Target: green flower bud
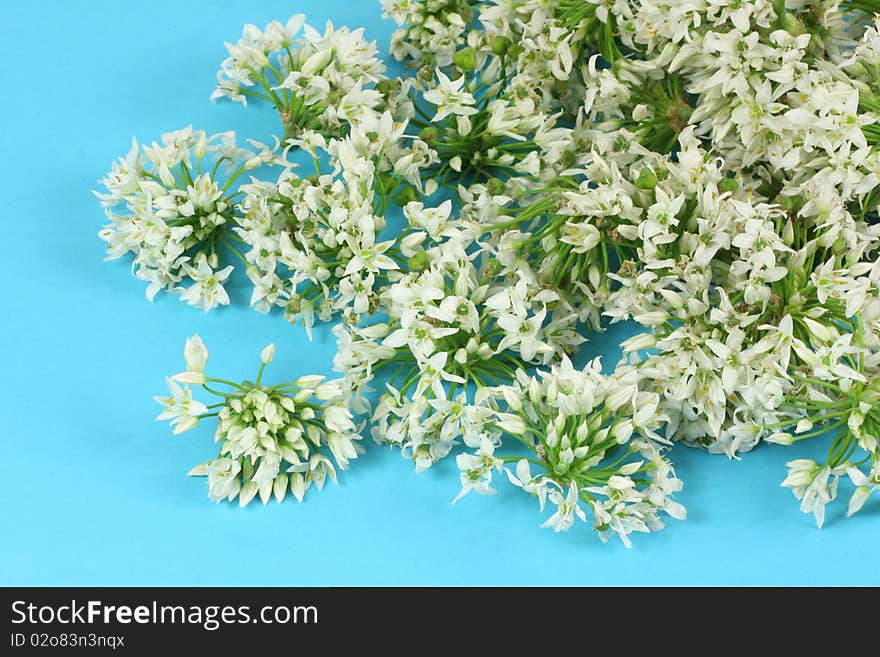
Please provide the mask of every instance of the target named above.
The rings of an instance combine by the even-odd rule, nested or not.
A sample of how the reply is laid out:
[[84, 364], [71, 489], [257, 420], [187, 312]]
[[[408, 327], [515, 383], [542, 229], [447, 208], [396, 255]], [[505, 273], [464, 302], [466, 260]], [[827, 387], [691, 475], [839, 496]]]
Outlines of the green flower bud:
[[797, 196], [782, 196], [779, 202], [784, 209], [790, 212], [798, 212], [803, 207], [804, 201], [802, 197], [795, 195]]
[[780, 23], [783, 29], [796, 37], [805, 34], [807, 31], [803, 24], [792, 13], [785, 13], [781, 18]]
[[491, 259], [486, 262], [484, 268], [487, 274], [492, 277], [496, 276], [499, 274], [503, 267], [502, 263], [495, 259]]
[[435, 145], [439, 136], [439, 132], [437, 128], [432, 126], [428, 126], [420, 131], [419, 138], [425, 142], [430, 145]]
[[495, 55], [500, 56], [504, 55], [510, 47], [511, 41], [505, 37], [501, 36], [496, 36], [491, 40], [490, 45], [492, 51]]
[[644, 190], [653, 190], [656, 186], [658, 182], [657, 176], [648, 168], [644, 166], [641, 170], [635, 182], [635, 186], [639, 189]]
[[476, 66], [477, 61], [475, 48], [469, 46], [460, 50], [454, 54], [453, 59], [454, 64], [463, 70], [473, 70]]
[[718, 185], [719, 190], [723, 193], [732, 192], [738, 189], [738, 183], [735, 179], [731, 178], [723, 178]]
[[408, 259], [408, 268], [415, 271], [420, 270], [425, 268], [428, 262], [428, 257], [426, 253], [422, 251], [413, 256]]
[[505, 189], [504, 182], [497, 178], [495, 177], [489, 179], [487, 183], [487, 187], [490, 193], [494, 195], [499, 195], [503, 193]]
[[383, 79], [377, 83], [376, 90], [384, 96], [388, 96], [394, 90], [397, 85], [397, 81], [388, 79]]

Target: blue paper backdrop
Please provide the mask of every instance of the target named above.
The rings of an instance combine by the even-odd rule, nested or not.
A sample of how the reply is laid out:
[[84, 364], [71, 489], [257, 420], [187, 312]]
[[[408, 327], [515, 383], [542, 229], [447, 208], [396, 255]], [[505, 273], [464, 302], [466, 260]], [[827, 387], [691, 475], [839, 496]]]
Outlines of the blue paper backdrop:
[[[261, 24], [302, 10], [316, 26], [327, 20], [365, 28], [385, 49], [393, 26], [381, 19], [378, 2], [342, 0], [171, 2], [76, 1], [1, 3], [0, 30], [4, 64], [0, 67], [0, 180], [4, 181], [2, 278], [5, 288], [0, 334], [3, 535], [0, 541], [0, 584], [187, 585], [496, 584], [879, 584], [880, 501], [874, 499], [857, 518], [844, 519], [845, 501], [831, 508], [825, 529], [819, 531], [780, 484], [787, 459], [822, 453], [823, 445], [795, 450], [765, 446], [738, 462], [677, 446], [672, 455], [686, 487], [680, 497], [691, 517], [655, 535], [637, 536], [632, 551], [615, 542], [603, 546], [585, 525], [562, 536], [537, 527], [542, 520], [533, 501], [505, 484], [495, 498], [471, 495], [452, 508], [458, 485], [452, 462], [420, 476], [400, 456], [373, 445], [337, 485], [305, 501], [246, 508], [208, 502], [204, 480], [184, 476], [190, 467], [215, 454], [209, 426], [174, 439], [165, 425], [152, 422], [158, 409], [150, 397], [163, 391], [163, 376], [181, 368], [183, 338], [198, 331], [209, 346], [214, 371], [250, 376], [262, 345], [274, 340], [279, 354], [270, 373], [329, 373], [334, 344], [327, 330], [318, 330], [313, 343], [278, 315], [263, 316], [248, 309], [245, 286], [232, 289], [237, 306], [206, 315], [166, 296], [151, 305], [124, 262], [102, 264], [103, 244], [95, 237], [104, 217], [90, 191], [116, 156], [127, 151], [132, 134], [146, 141], [189, 123], [212, 132], [235, 128], [241, 137], [268, 138], [278, 125], [271, 110], [208, 102], [225, 41], [236, 40], [245, 21]], [[586, 353], [616, 361], [619, 332], [610, 332], [585, 345]]]

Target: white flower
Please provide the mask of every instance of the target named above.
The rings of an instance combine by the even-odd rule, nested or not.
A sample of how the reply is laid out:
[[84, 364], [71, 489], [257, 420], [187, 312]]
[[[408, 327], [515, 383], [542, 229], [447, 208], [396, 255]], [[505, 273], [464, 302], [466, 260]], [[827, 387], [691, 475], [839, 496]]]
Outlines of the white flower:
[[872, 458], [870, 473], [867, 475], [857, 467], [853, 466], [846, 467], [845, 472], [852, 482], [856, 487], [852, 494], [848, 505], [847, 516], [851, 516], [860, 511], [875, 490], [880, 490], [880, 459]]
[[567, 495], [563, 496], [562, 490], [552, 489], [549, 495], [550, 501], [557, 506], [556, 511], [540, 526], [552, 528], [556, 532], [566, 531], [571, 528], [576, 517], [583, 521], [587, 520], [583, 510], [579, 505], [580, 494], [577, 484], [572, 481], [568, 487]]
[[188, 474], [192, 476], [208, 476], [209, 498], [214, 501], [219, 501], [223, 499], [232, 500], [238, 495], [241, 488], [241, 481], [239, 475], [241, 468], [239, 461], [227, 458], [218, 458], [193, 468]]
[[801, 510], [806, 513], [813, 513], [818, 527], [822, 527], [824, 521], [826, 505], [836, 498], [838, 477], [829, 466], [819, 466], [815, 461], [807, 459], [797, 459], [786, 464], [790, 472], [780, 486], [791, 488], [794, 495], [801, 500]]
[[481, 442], [478, 451], [474, 454], [460, 453], [456, 458], [456, 463], [461, 473], [460, 477], [462, 488], [453, 501], [453, 505], [472, 490], [482, 494], [492, 494], [496, 492], [491, 487], [493, 470], [502, 471], [504, 461], [494, 456], [495, 444], [486, 437]]
[[417, 395], [428, 389], [431, 390], [436, 398], [445, 399], [446, 393], [443, 387], [443, 381], [461, 384], [467, 383], [461, 376], [452, 374], [445, 369], [448, 357], [447, 352], [441, 352], [433, 355], [420, 366], [422, 375], [419, 380], [416, 390]]
[[193, 428], [197, 425], [200, 416], [208, 412], [207, 407], [202, 403], [192, 398], [191, 388], [178, 386], [171, 378], [167, 378], [166, 383], [171, 394], [167, 397], [156, 396], [154, 400], [166, 407], [157, 417], [157, 421], [171, 420], [170, 424], [174, 428], [173, 433], [177, 435]]
[[530, 466], [527, 459], [522, 459], [517, 462], [515, 474], [508, 470], [506, 470], [507, 475], [512, 484], [522, 489], [527, 493], [538, 498], [540, 512], [544, 510], [548, 493], [551, 488], [551, 482], [545, 477], [533, 477], [530, 470]]
[[234, 266], [228, 266], [215, 272], [208, 264], [203, 258], [196, 267], [184, 264], [184, 269], [195, 282], [181, 294], [181, 299], [194, 306], [202, 308], [206, 312], [219, 305], [229, 305], [229, 298], [223, 284], [232, 272]]
[[341, 433], [331, 432], [327, 438], [327, 443], [335, 460], [341, 469], [345, 470], [348, 466], [350, 460], [358, 458], [358, 451], [356, 445], [353, 441], [350, 436]]
[[545, 355], [552, 352], [552, 348], [540, 338], [541, 330], [547, 311], [543, 308], [531, 317], [509, 313], [498, 316], [498, 325], [505, 331], [505, 335], [498, 347], [499, 351], [517, 345], [524, 360], [530, 361], [540, 354]]
[[394, 270], [399, 269], [399, 265], [392, 259], [384, 254], [392, 245], [394, 241], [388, 241], [378, 244], [364, 244], [353, 248], [354, 256], [349, 262], [344, 273], [348, 275], [365, 270], [372, 273], [376, 273], [382, 270]]
[[436, 122], [441, 121], [449, 115], [468, 116], [478, 113], [474, 106], [475, 100], [472, 94], [462, 89], [466, 79], [463, 75], [452, 82], [439, 68], [436, 72], [438, 81], [438, 85], [430, 89], [423, 94], [425, 100], [438, 107], [432, 121]]

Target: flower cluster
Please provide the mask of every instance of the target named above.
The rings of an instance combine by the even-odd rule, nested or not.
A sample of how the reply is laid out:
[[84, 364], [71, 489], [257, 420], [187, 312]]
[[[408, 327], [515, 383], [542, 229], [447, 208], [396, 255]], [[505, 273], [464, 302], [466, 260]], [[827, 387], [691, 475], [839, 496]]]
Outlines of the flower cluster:
[[[358, 422], [369, 423], [374, 440], [397, 449], [421, 471], [450, 455], [461, 469], [462, 492], [488, 492], [497, 473], [555, 510], [545, 524], [560, 531], [587, 517], [600, 536], [659, 530], [664, 515], [684, 518], [668, 447], [676, 441], [736, 458], [764, 442], [787, 446], [824, 439], [830, 445], [824, 463], [794, 458], [784, 482], [821, 525], [839, 487], [848, 491], [850, 515], [865, 507], [880, 483], [880, 17], [879, 1], [747, 0], [709, 2], [562, 0], [381, 0], [383, 14], [398, 24], [389, 50], [409, 71], [393, 79], [361, 30], [308, 28], [302, 16], [245, 31], [222, 65], [214, 98], [268, 101], [277, 111], [284, 132], [273, 148], [253, 143], [254, 153], [237, 149], [229, 133], [211, 138], [190, 130], [165, 135], [162, 145], [133, 149], [104, 180], [110, 257], [133, 253], [135, 274], [150, 282], [149, 295], [165, 288], [206, 309], [225, 302], [226, 256], [240, 259], [253, 286], [251, 305], [264, 313], [278, 307], [291, 322], [334, 322], [338, 383], [318, 383], [310, 377], [275, 387], [205, 379], [195, 367], [172, 382], [165, 417], [181, 432], [216, 410], [221, 455], [196, 471], [208, 475], [214, 499], [301, 492], [355, 457]], [[588, 333], [623, 321], [639, 327], [610, 373], [589, 357]], [[221, 404], [203, 407], [180, 382], [220, 393]]]
[[[168, 378], [170, 397], [155, 397], [165, 408], [157, 420], [170, 420], [176, 434], [194, 428], [201, 419], [216, 416], [218, 423], [214, 440], [221, 445], [217, 457], [192, 469], [189, 474], [208, 477], [209, 497], [214, 501], [238, 499], [241, 506], [246, 506], [257, 494], [265, 505], [273, 494], [278, 501], [283, 500], [288, 490], [300, 501], [311, 486], [322, 489], [327, 478], [336, 481], [336, 467], [344, 470], [359, 453], [357, 426], [353, 423], [344, 388], [339, 381], [325, 381], [323, 376], [307, 375], [290, 382], [268, 386], [261, 383], [265, 367], [274, 359], [275, 345], [267, 345], [260, 354], [261, 364], [255, 380], [240, 383], [209, 377], [203, 371], [209, 353], [200, 338], [195, 336], [187, 340], [184, 352], [187, 370]], [[196, 385], [221, 400], [216, 404], [206, 405], [193, 399], [191, 385]]]
[[[226, 98], [246, 104], [249, 97], [271, 102], [279, 112], [286, 136], [297, 136], [304, 130], [319, 131], [327, 135], [343, 132], [348, 124], [374, 109], [381, 102], [381, 94], [371, 86], [383, 78], [384, 64], [376, 58], [377, 48], [364, 40], [362, 28], [350, 32], [346, 27], [335, 29], [329, 22], [323, 34], [305, 24], [305, 15], [299, 14], [290, 18], [285, 25], [275, 20], [262, 31], [255, 25], [246, 25], [241, 39], [235, 44], [226, 44], [230, 55], [222, 64], [217, 76], [218, 85], [211, 99]], [[304, 36], [296, 39], [301, 29]]]
[[[404, 144], [402, 137], [407, 121], [396, 122], [390, 113], [371, 114], [344, 137], [327, 141], [317, 132], [305, 132], [301, 139], [289, 142], [312, 154], [314, 174], [303, 178], [287, 167], [274, 182], [257, 181], [243, 186], [242, 217], [234, 231], [249, 249], [245, 254], [254, 288], [251, 304], [263, 311], [279, 305], [291, 321], [300, 320], [310, 329], [316, 316], [325, 321], [339, 314], [351, 318], [377, 310], [376, 291], [388, 283], [406, 260], [394, 239], [383, 240], [380, 236], [386, 226], [385, 211], [395, 198], [407, 198], [415, 189], [409, 181], [421, 186], [420, 171], [434, 157], [419, 140]], [[329, 170], [322, 170], [320, 157], [329, 160]]]
[[[421, 471], [448, 454], [459, 439], [472, 447], [494, 431], [486, 422], [492, 418], [492, 388], [514, 377], [525, 364], [544, 364], [574, 350], [584, 339], [571, 328], [573, 314], [549, 313], [547, 307], [561, 302], [552, 289], [535, 294], [524, 281], [495, 275], [491, 259], [480, 268], [472, 261], [462, 237], [449, 237], [442, 245], [414, 251], [409, 260], [412, 270], [380, 294], [380, 304], [387, 314], [384, 321], [355, 326], [340, 326], [335, 368], [345, 373], [346, 384], [358, 394], [361, 408], [369, 407], [364, 394], [373, 378], [391, 375], [373, 412], [373, 436], [379, 442], [397, 446]], [[441, 211], [407, 206], [407, 212], [416, 227], [421, 218], [442, 216]]]
[[108, 245], [108, 259], [117, 259], [129, 253], [134, 254], [132, 267], [136, 277], [149, 283], [146, 294], [151, 301], [160, 290], [180, 293], [182, 300], [207, 311], [216, 306], [229, 304], [229, 298], [223, 285], [234, 267], [224, 264], [223, 247], [230, 236], [227, 229], [236, 222], [238, 189], [232, 186], [246, 172], [279, 161], [276, 153], [265, 145], [250, 142], [260, 150], [255, 153], [236, 146], [234, 133], [228, 132], [208, 137], [204, 132], [187, 128], [162, 135], [162, 142], [141, 148], [135, 140], [128, 154], [117, 162], [103, 181], [107, 193], [96, 193], [104, 207], [109, 222], [99, 234]]
[[[493, 470], [515, 461], [515, 470], [505, 469], [511, 483], [537, 499], [542, 511], [548, 499], [557, 508], [544, 524], [558, 532], [569, 529], [576, 519], [586, 520], [587, 516], [582, 504], [591, 512], [593, 527], [604, 541], [613, 531], [629, 548], [631, 532], [648, 532], [662, 529], [661, 513], [680, 519], [686, 516], [685, 508], [670, 497], [683, 486], [662, 452], [667, 441], [657, 433], [667, 419], [659, 409], [659, 395], [640, 391], [634, 377], [602, 376], [599, 358], [579, 370], [564, 356], [559, 364], [532, 377], [520, 369], [513, 384], [500, 387], [496, 394], [503, 400], [508, 410], [494, 414], [494, 424], [503, 436], [512, 437], [526, 448], [529, 457], [494, 455], [503, 440], [484, 437], [476, 454], [461, 454], [456, 459], [461, 472], [462, 496], [471, 490], [489, 493]], [[532, 466], [537, 466], [539, 472], [532, 474]]]

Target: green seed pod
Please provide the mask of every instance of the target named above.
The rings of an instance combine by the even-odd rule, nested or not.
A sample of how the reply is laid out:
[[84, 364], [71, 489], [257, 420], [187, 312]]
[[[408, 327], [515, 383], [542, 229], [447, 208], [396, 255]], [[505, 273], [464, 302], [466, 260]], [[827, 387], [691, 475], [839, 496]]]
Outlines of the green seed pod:
[[796, 195], [797, 196], [783, 196], [779, 201], [780, 205], [786, 210], [790, 212], [798, 212], [803, 206], [804, 202], [802, 198]]
[[657, 176], [648, 168], [644, 166], [641, 170], [635, 182], [635, 186], [639, 189], [646, 190], [653, 190], [656, 186], [658, 182]]
[[408, 259], [408, 268], [415, 271], [424, 269], [428, 263], [428, 257], [426, 253], [422, 251], [413, 256]]
[[476, 66], [477, 61], [476, 52], [473, 47], [468, 46], [460, 50], [454, 54], [453, 59], [454, 64], [463, 70], [473, 70]]
[[490, 259], [485, 264], [485, 270], [488, 275], [493, 277], [499, 274], [503, 267], [502, 263], [494, 259]]
[[501, 36], [496, 36], [490, 41], [490, 46], [493, 53], [498, 56], [502, 56], [510, 49], [511, 42], [508, 38]]
[[738, 183], [735, 179], [731, 178], [723, 178], [718, 185], [719, 190], [723, 193], [736, 191], [739, 187]]
[[436, 144], [439, 136], [439, 132], [437, 128], [432, 126], [428, 126], [419, 132], [419, 138], [428, 144], [432, 146]]
[[503, 193], [505, 189], [504, 182], [497, 178], [493, 177], [488, 180], [487, 184], [487, 188], [491, 194], [495, 195], [499, 195]]
[[799, 36], [805, 34], [807, 31], [803, 24], [792, 13], [785, 13], [781, 19], [781, 25], [784, 30], [795, 36]]
[[399, 85], [398, 81], [394, 80], [387, 79], [383, 79], [377, 83], [376, 90], [384, 96], [388, 97], [387, 96], [396, 89]]

